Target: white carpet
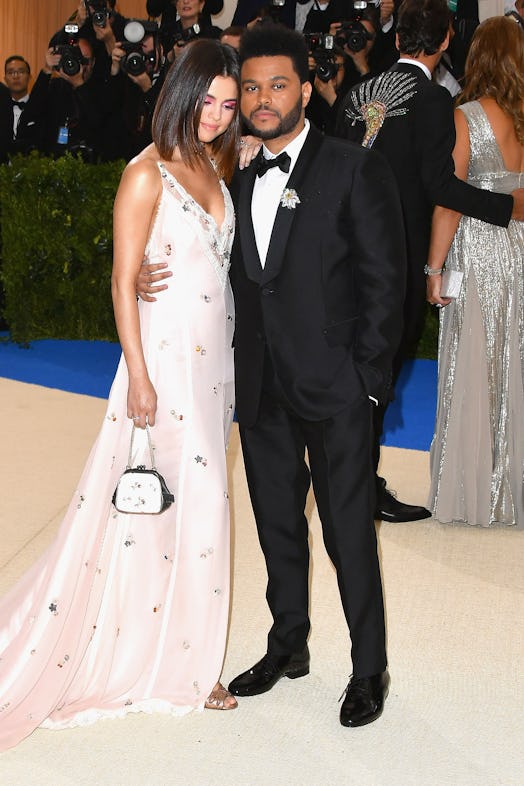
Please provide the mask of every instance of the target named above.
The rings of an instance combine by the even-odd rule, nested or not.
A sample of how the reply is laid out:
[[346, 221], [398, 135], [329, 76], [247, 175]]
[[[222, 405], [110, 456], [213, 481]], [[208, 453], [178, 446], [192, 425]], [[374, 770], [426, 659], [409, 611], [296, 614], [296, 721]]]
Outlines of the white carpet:
[[[208, 711], [177, 719], [142, 714], [69, 731], [37, 731], [15, 749], [0, 756], [1, 786], [179, 786], [333, 786], [524, 786], [524, 681], [521, 662], [524, 652], [524, 532], [449, 528], [430, 521], [378, 527], [387, 609], [391, 689], [382, 718], [367, 727], [352, 730], [339, 726], [337, 701], [350, 674], [349, 647], [333, 571], [324, 551], [314, 501], [310, 499], [312, 552], [311, 639], [312, 671], [308, 677], [294, 681], [283, 679], [264, 696], [241, 700], [239, 710], [226, 713]], [[2, 379], [0, 383], [0, 410], [3, 414], [3, 462], [1, 496], [0, 593], [6, 590], [53, 537], [104, 413], [104, 401]], [[223, 674], [226, 682], [263, 655], [269, 620], [264, 598], [265, 574], [248, 500], [236, 427], [229, 455], [234, 522], [234, 578], [230, 638]], [[404, 500], [424, 504], [427, 490], [428, 454], [391, 448], [384, 450], [382, 472]]]

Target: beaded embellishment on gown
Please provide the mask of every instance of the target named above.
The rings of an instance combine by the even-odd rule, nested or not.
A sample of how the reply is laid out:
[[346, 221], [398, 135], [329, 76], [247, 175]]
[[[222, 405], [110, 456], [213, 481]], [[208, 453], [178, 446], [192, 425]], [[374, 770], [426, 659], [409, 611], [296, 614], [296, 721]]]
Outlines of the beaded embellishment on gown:
[[[128, 379], [125, 361], [121, 359], [108, 400], [107, 413], [57, 537], [46, 552], [0, 603], [0, 750], [13, 746], [37, 727], [63, 728], [138, 711], [181, 714], [201, 707], [220, 676], [225, 648], [229, 600], [229, 511], [225, 453], [234, 407], [233, 349], [234, 307], [228, 278], [229, 256], [235, 231], [232, 201], [224, 185], [225, 218], [221, 227], [190, 197], [161, 163], [162, 194], [146, 252], [146, 261], [167, 262], [173, 276], [155, 303], [139, 302], [142, 341], [149, 374], [158, 396], [156, 424], [151, 430], [157, 467], [175, 496], [175, 503], [160, 515], [136, 516], [118, 513], [111, 504], [113, 490], [126, 464], [132, 425], [126, 414]], [[134, 463], [148, 463], [145, 431], [136, 434]]]
[[[442, 310], [440, 318], [438, 403], [435, 430], [431, 448], [431, 485], [428, 505], [440, 522], [524, 528], [524, 223], [512, 220], [505, 229], [463, 215], [446, 262], [447, 269], [464, 271], [464, 278], [459, 297]], [[475, 101], [460, 107], [468, 122], [471, 149], [468, 182], [478, 187], [505, 193], [524, 187], [524, 173], [507, 171], [488, 119], [480, 103]]]

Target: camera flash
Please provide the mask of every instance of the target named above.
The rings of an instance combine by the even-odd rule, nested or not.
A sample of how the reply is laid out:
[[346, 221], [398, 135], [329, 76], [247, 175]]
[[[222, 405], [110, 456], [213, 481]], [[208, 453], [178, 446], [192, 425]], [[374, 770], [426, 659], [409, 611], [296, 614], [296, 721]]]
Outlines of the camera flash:
[[131, 43], [138, 43], [144, 38], [145, 34], [145, 30], [143, 26], [140, 22], [135, 20], [127, 23], [124, 28], [124, 33], [125, 39]]

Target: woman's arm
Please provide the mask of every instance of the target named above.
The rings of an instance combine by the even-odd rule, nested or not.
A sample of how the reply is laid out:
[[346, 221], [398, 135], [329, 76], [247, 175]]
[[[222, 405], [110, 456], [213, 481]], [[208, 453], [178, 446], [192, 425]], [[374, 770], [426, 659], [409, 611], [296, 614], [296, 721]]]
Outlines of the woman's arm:
[[154, 162], [143, 159], [128, 165], [123, 174], [114, 204], [114, 252], [112, 282], [113, 305], [117, 330], [129, 373], [129, 383], [127, 407], [127, 416], [134, 419], [135, 425], [145, 428], [146, 418], [150, 425], [154, 425], [157, 402], [155, 392], [148, 375], [142, 347], [135, 283], [142, 261], [153, 217], [160, 194], [160, 178]]
[[[461, 217], [460, 213], [438, 205], [434, 209], [432, 223], [431, 238], [427, 264], [429, 269], [440, 270], [444, 267], [446, 258]], [[469, 133], [466, 119], [462, 111], [456, 108], [454, 117], [456, 132], [456, 141], [453, 155], [456, 176], [462, 180], [467, 180], [470, 152]], [[427, 275], [427, 298], [428, 302], [442, 306], [448, 305], [452, 300], [440, 297], [441, 283], [441, 275]]]

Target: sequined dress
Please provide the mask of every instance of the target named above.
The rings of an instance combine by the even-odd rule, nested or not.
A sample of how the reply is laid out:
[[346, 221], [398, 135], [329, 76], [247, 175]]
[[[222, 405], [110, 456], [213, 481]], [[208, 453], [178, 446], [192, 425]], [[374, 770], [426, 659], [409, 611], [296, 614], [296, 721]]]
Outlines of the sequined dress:
[[[225, 216], [221, 229], [159, 163], [163, 191], [145, 257], [152, 262], [166, 261], [173, 274], [168, 289], [158, 295], [156, 303], [139, 303], [142, 340], [149, 374], [158, 396], [157, 423], [151, 430], [157, 464], [177, 502], [159, 515], [123, 515], [110, 504], [114, 488], [127, 462], [132, 422], [126, 417], [127, 369], [122, 357], [108, 400], [107, 413], [57, 537], [46, 552], [0, 603], [0, 750], [14, 745], [37, 727], [63, 728], [138, 711], [181, 714], [201, 707], [220, 675], [225, 647], [229, 599], [229, 513], [225, 451], [234, 408], [232, 341], [235, 312], [228, 277], [229, 257], [235, 228], [232, 201], [224, 184]], [[144, 431], [137, 431], [135, 463], [150, 464]]]
[[[463, 215], [446, 263], [448, 268], [465, 272], [459, 297], [442, 310], [440, 319], [438, 400], [435, 431], [431, 447], [431, 486], [428, 506], [440, 522], [485, 526], [524, 527], [524, 240], [524, 223], [511, 220], [507, 230]], [[471, 149], [468, 182], [478, 187], [508, 193], [524, 185], [524, 173], [507, 171], [487, 117], [481, 105], [476, 101], [461, 106], [468, 123]]]

